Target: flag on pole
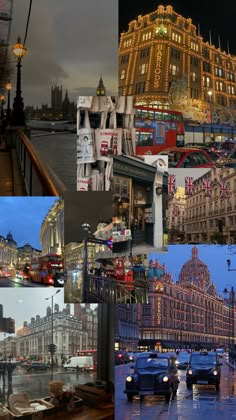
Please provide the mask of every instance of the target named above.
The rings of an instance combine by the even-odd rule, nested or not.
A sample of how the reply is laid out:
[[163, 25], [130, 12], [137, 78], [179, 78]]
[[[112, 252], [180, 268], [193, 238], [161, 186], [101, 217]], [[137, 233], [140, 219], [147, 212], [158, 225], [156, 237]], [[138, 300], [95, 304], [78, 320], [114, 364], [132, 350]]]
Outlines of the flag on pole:
[[205, 196], [210, 197], [211, 197], [212, 193], [212, 189], [211, 180], [209, 178], [205, 178], [205, 180], [204, 178], [202, 182], [203, 184], [203, 189], [205, 192]]
[[193, 177], [190, 177], [186, 176], [185, 179], [185, 194], [188, 195], [193, 195], [194, 191]]
[[227, 195], [227, 191], [228, 193], [226, 183], [224, 180], [220, 180], [222, 181], [219, 181], [220, 185], [220, 199], [225, 199]]
[[176, 176], [171, 174], [169, 174], [168, 177], [168, 194], [172, 194], [173, 193], [174, 195], [176, 188]]

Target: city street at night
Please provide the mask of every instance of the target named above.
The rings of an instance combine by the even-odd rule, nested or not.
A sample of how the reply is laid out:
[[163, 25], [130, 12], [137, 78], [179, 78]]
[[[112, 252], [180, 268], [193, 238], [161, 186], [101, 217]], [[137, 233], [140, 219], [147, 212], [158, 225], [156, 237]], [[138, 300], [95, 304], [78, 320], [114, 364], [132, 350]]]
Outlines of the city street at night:
[[196, 420], [201, 419], [232, 419], [236, 418], [236, 371], [229, 367], [223, 360], [223, 365], [221, 368], [221, 380], [220, 391], [217, 392], [213, 386], [194, 385], [192, 390], [187, 389], [185, 381], [185, 370], [178, 370], [179, 379], [180, 381], [176, 397], [167, 403], [164, 396], [146, 396], [141, 403], [139, 397], [134, 397], [132, 402], [127, 402], [127, 398], [124, 392], [125, 386], [125, 379], [132, 371], [130, 364], [120, 365], [115, 367], [115, 372], [116, 376], [115, 383], [116, 418], [128, 420], [133, 419], [169, 419], [173, 420], [186, 419]]
[[31, 282], [27, 280], [20, 279], [15, 277], [0, 277], [0, 287], [54, 287], [46, 284], [36, 283]]
[[83, 384], [87, 382], [94, 381], [96, 373], [95, 372], [89, 373], [80, 372], [78, 373], [74, 371], [69, 373], [66, 372], [61, 369], [56, 369], [52, 374], [51, 371], [45, 372], [38, 372], [28, 373], [22, 368], [18, 367], [13, 373], [12, 382], [12, 386], [8, 384], [7, 377], [5, 380], [5, 387], [3, 387], [3, 383], [1, 379], [0, 386], [0, 402], [4, 403], [7, 402], [8, 394], [22, 392], [26, 392], [30, 400], [31, 399], [43, 398], [50, 395], [48, 382], [53, 381], [62, 381], [65, 385], [69, 383], [73, 385], [79, 384]]

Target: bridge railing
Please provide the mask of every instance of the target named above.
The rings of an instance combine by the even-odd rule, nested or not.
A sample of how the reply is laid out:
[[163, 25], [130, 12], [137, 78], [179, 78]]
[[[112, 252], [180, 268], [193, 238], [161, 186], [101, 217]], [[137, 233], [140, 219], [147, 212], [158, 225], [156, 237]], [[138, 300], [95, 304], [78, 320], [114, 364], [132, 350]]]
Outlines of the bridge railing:
[[132, 282], [120, 281], [113, 278], [89, 275], [86, 290], [86, 301], [91, 302], [116, 303], [125, 303], [123, 304], [132, 303], [148, 303], [148, 293], [145, 289], [141, 290], [139, 287], [138, 294], [134, 284], [136, 283]]
[[51, 168], [44, 162], [40, 158], [40, 157], [24, 131], [20, 129], [18, 129], [15, 134], [14, 139], [12, 146], [15, 147], [25, 186], [27, 194], [30, 196], [60, 196], [67, 190], [65, 186], [58, 178]]

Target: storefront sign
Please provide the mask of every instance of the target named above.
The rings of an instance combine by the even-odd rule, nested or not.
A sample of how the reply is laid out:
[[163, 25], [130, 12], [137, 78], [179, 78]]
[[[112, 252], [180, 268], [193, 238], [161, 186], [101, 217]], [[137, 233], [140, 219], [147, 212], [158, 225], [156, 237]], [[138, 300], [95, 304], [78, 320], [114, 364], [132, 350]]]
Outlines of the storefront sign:
[[146, 170], [141, 168], [134, 167], [129, 164], [123, 163], [118, 161], [114, 159], [113, 164], [113, 176], [117, 174], [125, 176], [125, 175], [134, 178], [142, 179], [143, 180], [154, 181], [155, 173], [155, 168], [150, 166], [150, 170], [149, 170], [148, 166]]
[[161, 322], [161, 297], [158, 296], [157, 303], [157, 324], [160, 324]]
[[162, 53], [161, 48], [162, 50], [162, 45], [158, 45], [158, 48], [156, 58], [156, 64], [154, 72], [154, 87], [157, 88], [160, 86], [161, 73], [161, 69]]

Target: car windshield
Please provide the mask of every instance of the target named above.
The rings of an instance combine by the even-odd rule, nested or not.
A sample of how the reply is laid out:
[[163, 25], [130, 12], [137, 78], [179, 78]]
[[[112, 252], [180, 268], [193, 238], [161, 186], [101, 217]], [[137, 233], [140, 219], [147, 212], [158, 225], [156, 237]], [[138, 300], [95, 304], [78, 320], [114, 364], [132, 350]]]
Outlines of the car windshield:
[[216, 363], [216, 356], [212, 355], [192, 355], [191, 360], [191, 365], [215, 365]]
[[177, 360], [180, 361], [189, 361], [190, 359], [190, 354], [186, 353], [180, 353], [178, 356]]
[[[173, 168], [177, 167], [178, 164], [182, 157], [184, 156], [184, 152], [178, 151], [175, 152], [173, 151], [169, 152], [168, 155], [168, 167]], [[163, 152], [162, 152], [158, 154], [162, 154], [165, 155], [168, 153]]]
[[154, 368], [168, 368], [169, 364], [169, 362], [168, 358], [139, 358], [136, 363], [136, 367], [137, 369]]

